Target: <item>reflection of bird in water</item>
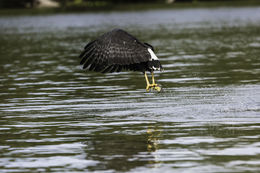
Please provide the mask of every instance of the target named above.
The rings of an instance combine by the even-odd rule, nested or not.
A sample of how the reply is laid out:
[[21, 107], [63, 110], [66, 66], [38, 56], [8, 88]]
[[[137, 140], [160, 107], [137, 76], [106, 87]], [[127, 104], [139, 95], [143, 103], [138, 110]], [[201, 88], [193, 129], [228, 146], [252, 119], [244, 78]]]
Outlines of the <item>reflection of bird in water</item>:
[[[161, 87], [155, 83], [154, 76], [154, 70], [163, 70], [159, 60], [153, 51], [154, 51], [153, 47], [150, 44], [141, 42], [136, 38], [125, 31], [120, 29], [115, 29], [110, 31], [97, 38], [96, 40], [92, 41], [86, 45], [83, 51], [80, 55], [81, 60], [80, 64], [83, 64], [83, 69], [87, 69], [91, 71], [102, 72], [102, 73], [111, 72], [119, 72], [125, 70], [140, 71], [144, 73], [147, 85], [146, 90], [149, 91], [152, 89], [159, 91], [161, 91]], [[151, 72], [152, 76], [152, 84], [150, 84], [146, 72], [147, 71]]]
[[154, 167], [160, 166], [159, 165], [159, 163], [162, 163], [158, 160], [161, 160], [158, 158], [158, 154], [156, 154], [156, 150], [160, 149], [159, 148], [158, 143], [159, 145], [159, 140], [161, 133], [162, 132], [156, 129], [148, 129], [147, 132], [148, 137], [147, 138], [147, 151], [153, 154], [154, 158], [154, 160], [149, 160], [149, 163]]
[[147, 140], [147, 150], [151, 152], [156, 151], [158, 148], [159, 139], [158, 139], [161, 133], [160, 131], [151, 129], [148, 129], [147, 132], [148, 137]]

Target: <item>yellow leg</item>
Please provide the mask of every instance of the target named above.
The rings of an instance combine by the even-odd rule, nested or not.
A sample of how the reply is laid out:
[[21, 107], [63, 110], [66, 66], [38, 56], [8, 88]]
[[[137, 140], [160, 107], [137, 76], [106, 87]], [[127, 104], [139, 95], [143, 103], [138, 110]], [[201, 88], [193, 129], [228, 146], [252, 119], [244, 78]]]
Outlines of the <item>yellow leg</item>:
[[155, 82], [154, 75], [153, 71], [151, 72], [152, 76], [152, 85], [153, 89], [157, 90], [159, 93], [161, 91], [161, 87], [157, 84]]
[[144, 73], [147, 85], [146, 90], [149, 91], [150, 89], [150, 85], [146, 72]]
[[150, 87], [151, 88], [160, 92], [161, 91], [161, 87], [157, 84], [155, 82], [154, 75], [153, 71], [151, 72], [152, 76], [152, 84], [150, 84], [147, 76], [146, 72], [144, 73], [147, 85], [146, 90], [146, 91], [150, 91]]
[[151, 72], [152, 76], [152, 84], [155, 85], [156, 85], [155, 82], [154, 75], [153, 71]]

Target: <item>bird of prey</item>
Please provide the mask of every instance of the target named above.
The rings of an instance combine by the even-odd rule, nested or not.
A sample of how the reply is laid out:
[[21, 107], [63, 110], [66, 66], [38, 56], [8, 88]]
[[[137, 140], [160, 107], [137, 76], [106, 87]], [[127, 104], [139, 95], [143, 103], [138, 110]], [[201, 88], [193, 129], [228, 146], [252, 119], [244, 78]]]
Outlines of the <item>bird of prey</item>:
[[[80, 64], [83, 65], [83, 69], [87, 69], [91, 71], [106, 73], [119, 72], [123, 70], [139, 71], [143, 73], [147, 84], [146, 89], [148, 91], [154, 90], [161, 91], [161, 87], [155, 83], [154, 75], [154, 71], [163, 69], [161, 64], [157, 56], [155, 55], [153, 46], [147, 43], [140, 42], [137, 38], [125, 31], [121, 29], [113, 29], [113, 30], [104, 34], [92, 41], [87, 44], [84, 49], [80, 55], [81, 60]], [[147, 76], [147, 71], [151, 73], [152, 77], [152, 82], [151, 85]]]

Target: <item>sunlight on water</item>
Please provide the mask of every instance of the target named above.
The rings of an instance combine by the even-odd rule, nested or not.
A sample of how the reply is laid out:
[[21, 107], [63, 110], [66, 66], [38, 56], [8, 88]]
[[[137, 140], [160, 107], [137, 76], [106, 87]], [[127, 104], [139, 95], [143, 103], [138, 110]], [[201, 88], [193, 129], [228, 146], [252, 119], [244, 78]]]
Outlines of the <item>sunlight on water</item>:
[[[200, 9], [160, 10], [152, 11], [75, 14], [67, 14], [40, 16], [0, 17], [0, 39], [1, 49], [0, 78], [1, 82], [0, 103], [1, 118], [0, 135], [0, 172], [152, 172], [255, 172], [259, 170], [260, 144], [259, 140], [260, 116], [259, 43], [260, 16], [259, 8], [218, 8], [216, 9]], [[152, 44], [164, 67], [164, 71], [156, 73], [155, 79], [163, 86], [163, 92], [159, 93], [154, 92], [150, 93], [145, 92], [145, 81], [142, 73], [130, 72], [103, 74], [82, 71], [77, 57], [86, 43], [102, 33], [115, 27], [119, 27], [127, 30], [137, 36], [141, 40]]]

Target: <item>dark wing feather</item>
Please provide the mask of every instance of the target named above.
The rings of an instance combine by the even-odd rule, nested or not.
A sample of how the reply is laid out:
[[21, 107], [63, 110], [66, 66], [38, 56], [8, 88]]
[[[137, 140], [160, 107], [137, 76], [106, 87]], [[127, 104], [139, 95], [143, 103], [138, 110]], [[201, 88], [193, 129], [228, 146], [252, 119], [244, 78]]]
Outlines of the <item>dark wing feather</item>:
[[154, 52], [154, 50], [153, 46], [147, 43], [143, 43], [150, 48], [152, 49], [150, 50], [153, 50]]
[[80, 63], [81, 65], [85, 63], [87, 59], [87, 58], [91, 56], [94, 50], [94, 47], [89, 48], [91, 49], [85, 50], [81, 53], [80, 57], [83, 57]]
[[120, 29], [115, 29], [110, 32], [106, 33], [95, 40], [91, 42], [86, 45], [84, 51], [80, 55], [81, 60], [81, 64], [84, 64], [83, 68], [89, 68], [89, 70], [105, 72], [109, 72], [120, 71], [125, 68], [132, 64], [136, 64], [149, 61], [150, 57], [150, 54], [146, 48], [150, 48], [145, 44], [141, 43], [138, 39], [126, 32]]

